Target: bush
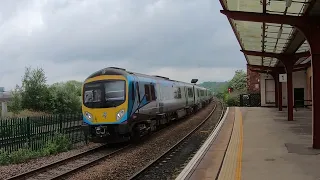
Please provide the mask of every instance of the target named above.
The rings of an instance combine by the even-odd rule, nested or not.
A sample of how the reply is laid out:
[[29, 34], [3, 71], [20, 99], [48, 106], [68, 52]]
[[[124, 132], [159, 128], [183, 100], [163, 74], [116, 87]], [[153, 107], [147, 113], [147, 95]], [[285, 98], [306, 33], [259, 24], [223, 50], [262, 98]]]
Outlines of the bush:
[[228, 97], [226, 101], [226, 104], [229, 106], [239, 106], [239, 104], [236, 97]]
[[42, 149], [38, 151], [34, 151], [30, 149], [26, 148], [22, 148], [18, 150], [11, 153], [9, 153], [5, 151], [0, 151], [0, 165], [5, 165], [14, 163], [19, 163], [27, 161], [34, 158], [56, 154], [60, 152], [63, 152], [71, 149], [72, 145], [71, 146], [71, 142], [65, 135], [61, 134], [57, 134], [52, 141], [49, 141]]
[[55, 113], [70, 113], [79, 112], [80, 109], [81, 111], [81, 102], [78, 95], [77, 91], [71, 87], [70, 87], [68, 83], [55, 83], [57, 84], [53, 84], [50, 88], [51, 93], [52, 91], [52, 112]]
[[56, 154], [59, 152], [63, 152], [68, 150], [71, 149], [72, 144], [71, 143], [67, 137], [63, 135], [59, 134], [53, 139], [53, 141], [48, 142], [45, 147], [44, 147], [42, 151], [43, 155], [47, 155]]
[[240, 97], [239, 93], [232, 93], [230, 94], [226, 94], [225, 98], [224, 99], [225, 103], [229, 106], [240, 106]]

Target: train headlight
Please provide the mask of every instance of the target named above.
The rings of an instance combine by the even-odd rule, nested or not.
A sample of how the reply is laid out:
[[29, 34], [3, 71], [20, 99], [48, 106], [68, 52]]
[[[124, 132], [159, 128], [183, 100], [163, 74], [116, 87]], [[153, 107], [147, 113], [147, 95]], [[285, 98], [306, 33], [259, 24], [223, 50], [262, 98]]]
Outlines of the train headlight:
[[87, 119], [91, 121], [92, 119], [92, 114], [88, 112], [85, 112], [85, 115]]
[[122, 118], [124, 114], [124, 110], [120, 110], [117, 114], [116, 118], [117, 120], [117, 121], [121, 119]]

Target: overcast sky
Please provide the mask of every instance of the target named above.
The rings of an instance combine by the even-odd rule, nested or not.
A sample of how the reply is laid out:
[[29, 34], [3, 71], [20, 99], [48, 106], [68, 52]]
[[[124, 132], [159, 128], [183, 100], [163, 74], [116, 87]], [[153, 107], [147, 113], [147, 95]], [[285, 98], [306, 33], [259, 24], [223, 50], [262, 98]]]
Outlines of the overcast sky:
[[26, 66], [41, 67], [45, 70], [49, 84], [59, 81], [64, 81], [72, 79], [82, 81], [93, 72], [108, 66], [116, 66], [143, 73], [166, 76], [170, 78], [189, 82], [193, 78], [198, 78], [200, 82], [207, 81], [223, 81], [231, 79], [236, 69], [245, 69], [246, 62], [227, 18], [219, 12], [221, 6], [218, 0], [0, 0], [0, 86], [4, 86], [8, 90], [20, 83]]

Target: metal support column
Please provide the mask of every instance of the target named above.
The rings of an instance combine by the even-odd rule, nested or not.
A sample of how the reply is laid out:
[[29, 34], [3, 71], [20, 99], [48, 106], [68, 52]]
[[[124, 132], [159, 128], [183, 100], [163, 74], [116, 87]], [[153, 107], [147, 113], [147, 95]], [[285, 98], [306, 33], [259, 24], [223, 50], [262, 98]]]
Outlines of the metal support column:
[[282, 101], [282, 82], [278, 82], [278, 110], [281, 111], [282, 111], [283, 104]]
[[292, 74], [294, 65], [298, 59], [293, 56], [281, 56], [279, 57], [280, 61], [284, 64], [286, 70], [287, 76], [287, 103], [288, 117], [288, 121], [293, 121], [293, 106], [294, 102], [293, 98], [293, 89]]
[[312, 92], [312, 105], [313, 117], [312, 115], [313, 121], [313, 148], [318, 149], [320, 149], [320, 82], [320, 33], [319, 35], [320, 29], [320, 24], [311, 26], [311, 27], [306, 24], [307, 27], [301, 28], [301, 30], [304, 34], [310, 45], [312, 60], [312, 85], [313, 83]]
[[278, 97], [278, 93], [279, 89], [278, 91], [279, 86], [278, 88], [279, 84], [279, 73], [276, 73], [274, 72], [270, 74], [273, 76], [273, 77], [275, 85], [275, 107], [278, 107], [279, 103], [278, 104], [279, 98]]

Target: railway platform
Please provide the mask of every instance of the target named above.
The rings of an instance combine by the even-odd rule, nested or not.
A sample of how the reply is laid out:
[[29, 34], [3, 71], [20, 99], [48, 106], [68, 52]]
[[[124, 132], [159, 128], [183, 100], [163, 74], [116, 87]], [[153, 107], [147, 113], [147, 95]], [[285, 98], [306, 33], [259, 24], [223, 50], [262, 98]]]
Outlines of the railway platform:
[[312, 149], [312, 111], [309, 109], [300, 109], [294, 112], [294, 121], [287, 121], [286, 113], [286, 109], [279, 111], [275, 108], [250, 107], [246, 108], [234, 107], [230, 107], [227, 111], [221, 122], [207, 140], [190, 161], [176, 179], [177, 180], [187, 179], [190, 180], [210, 179], [227, 180], [235, 179], [254, 180], [282, 180], [286, 179], [295, 180], [316, 180], [320, 179], [320, 150]]

